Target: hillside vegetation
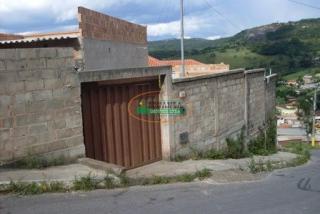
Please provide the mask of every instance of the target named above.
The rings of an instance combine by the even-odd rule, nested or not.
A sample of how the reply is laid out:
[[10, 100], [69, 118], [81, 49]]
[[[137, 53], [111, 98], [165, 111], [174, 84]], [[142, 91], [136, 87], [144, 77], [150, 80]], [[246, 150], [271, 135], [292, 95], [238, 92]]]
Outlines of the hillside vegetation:
[[[282, 23], [276, 23], [245, 30], [237, 34], [232, 37], [215, 40], [195, 39], [187, 39], [185, 42], [185, 51], [186, 57], [196, 59], [205, 63], [219, 63], [223, 62], [230, 65], [232, 69], [237, 68], [245, 68], [247, 69], [259, 67], [272, 68], [273, 71], [285, 76], [293, 74], [297, 72], [302, 75], [320, 67], [320, 19], [307, 19], [296, 22]], [[175, 59], [180, 57], [180, 41], [177, 39], [149, 42], [149, 54], [157, 58], [164, 59]]]

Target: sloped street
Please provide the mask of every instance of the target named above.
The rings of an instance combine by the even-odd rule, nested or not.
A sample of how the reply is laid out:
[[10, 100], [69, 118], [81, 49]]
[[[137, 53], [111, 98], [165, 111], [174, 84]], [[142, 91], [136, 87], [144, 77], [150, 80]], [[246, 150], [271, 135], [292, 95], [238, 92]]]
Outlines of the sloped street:
[[320, 198], [320, 151], [314, 151], [310, 163], [300, 167], [284, 169], [276, 171], [262, 180], [238, 183], [226, 184], [219, 184], [213, 183], [209, 180], [202, 182], [185, 184], [163, 185], [148, 187], [136, 187], [118, 190], [62, 194], [50, 194], [28, 197], [6, 196], [1, 196], [0, 201], [0, 213], [5, 214], [13, 214], [17, 213], [30, 214], [46, 213], [51, 214], [62, 213], [135, 213], [144, 214], [151, 213], [155, 214], [160, 213], [208, 213], [231, 214], [268, 214], [272, 213], [293, 214], [314, 214], [319, 213], [320, 206], [319, 202]]

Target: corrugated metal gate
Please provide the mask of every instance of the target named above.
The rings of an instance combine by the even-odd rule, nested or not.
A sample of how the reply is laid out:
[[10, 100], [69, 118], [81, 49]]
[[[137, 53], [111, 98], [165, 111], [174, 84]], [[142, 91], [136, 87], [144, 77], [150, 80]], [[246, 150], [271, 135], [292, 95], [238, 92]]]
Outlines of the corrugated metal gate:
[[[158, 80], [148, 80], [148, 81], [129, 83], [86, 83], [82, 84], [82, 105], [84, 132], [84, 137], [86, 152], [86, 156], [94, 159], [123, 166], [127, 168], [132, 168], [147, 164], [161, 159], [161, 146], [160, 119], [159, 115], [137, 116], [140, 118], [135, 118], [129, 115], [128, 110], [128, 103], [134, 97], [140, 94], [151, 91], [159, 91]], [[132, 108], [136, 108], [141, 100], [155, 101], [159, 101], [159, 93], [156, 93], [157, 96], [141, 96], [138, 100], [134, 100]], [[142, 120], [147, 119], [154, 122], [147, 122]]]

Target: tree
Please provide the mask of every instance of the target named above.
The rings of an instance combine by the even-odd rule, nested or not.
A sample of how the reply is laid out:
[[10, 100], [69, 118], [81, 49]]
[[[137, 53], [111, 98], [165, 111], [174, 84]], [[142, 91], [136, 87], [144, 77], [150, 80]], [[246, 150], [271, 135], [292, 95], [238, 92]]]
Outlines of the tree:
[[301, 91], [298, 98], [297, 97], [298, 111], [298, 116], [299, 118], [304, 124], [307, 136], [308, 142], [309, 140], [309, 136], [312, 132], [312, 125], [313, 109], [312, 111], [313, 105], [313, 90], [304, 90], [306, 91]]
[[298, 89], [299, 88], [303, 85], [304, 85], [304, 81], [302, 76], [300, 76], [296, 79], [298, 80], [296, 81], [298, 85]]

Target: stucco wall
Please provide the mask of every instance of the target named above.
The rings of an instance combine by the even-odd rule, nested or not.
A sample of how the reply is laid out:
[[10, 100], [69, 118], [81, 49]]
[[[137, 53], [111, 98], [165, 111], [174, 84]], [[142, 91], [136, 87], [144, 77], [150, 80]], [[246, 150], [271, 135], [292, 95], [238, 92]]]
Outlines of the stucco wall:
[[[275, 108], [275, 89], [273, 82], [268, 85], [265, 84], [264, 70], [250, 70], [252, 71], [236, 70], [221, 74], [214, 74], [205, 76], [174, 80], [172, 87], [172, 99], [181, 99], [186, 107], [186, 114], [174, 122], [172, 126], [172, 132], [173, 140], [171, 148], [171, 158], [178, 154], [187, 154], [193, 149], [203, 149], [214, 148], [218, 149], [226, 146], [225, 141], [225, 137], [233, 137], [240, 133], [243, 127], [248, 127], [245, 132], [250, 136], [254, 136], [257, 132], [259, 127], [263, 126], [265, 121], [267, 112], [265, 109], [271, 110]], [[188, 144], [180, 144], [180, 134], [186, 132], [190, 135]], [[181, 98], [182, 93], [185, 97]]]
[[14, 159], [31, 154], [38, 154], [64, 150], [64, 154], [74, 156], [84, 154], [84, 150], [82, 130], [82, 122], [80, 102], [80, 86], [77, 74], [73, 68], [75, 63], [73, 58], [74, 54], [73, 48], [31, 48], [29, 49], [4, 49], [0, 50], [0, 160], [9, 160]]

